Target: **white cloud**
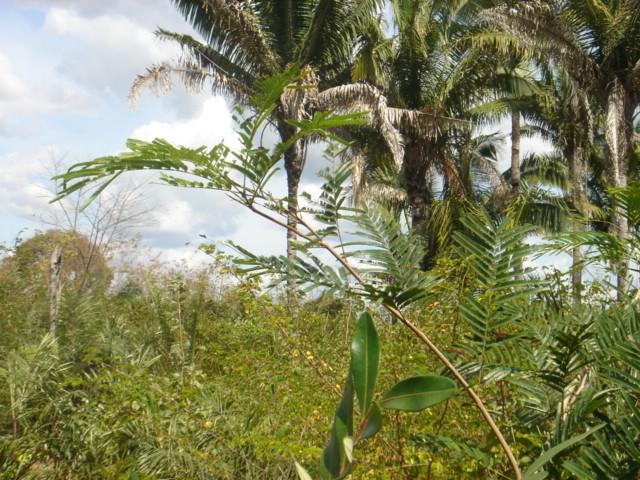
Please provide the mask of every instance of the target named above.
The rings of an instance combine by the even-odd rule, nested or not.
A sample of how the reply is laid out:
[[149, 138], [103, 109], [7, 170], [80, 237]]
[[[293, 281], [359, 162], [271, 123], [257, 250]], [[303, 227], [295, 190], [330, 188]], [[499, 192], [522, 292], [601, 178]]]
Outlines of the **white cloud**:
[[202, 215], [196, 212], [191, 204], [185, 200], [177, 198], [173, 198], [170, 202], [165, 197], [162, 208], [157, 208], [153, 213], [156, 223], [157, 228], [164, 232], [193, 232], [198, 230], [202, 223]]
[[181, 28], [187, 31], [187, 24], [169, 0], [111, 0], [107, 1], [97, 0], [14, 0], [14, 4], [24, 7], [32, 7], [47, 11], [52, 8], [67, 9], [89, 17], [107, 14], [114, 14], [123, 15], [140, 23], [145, 23], [153, 26], [158, 25], [169, 28]]
[[15, 71], [9, 58], [0, 52], [0, 72], [2, 72], [2, 76], [0, 76], [0, 101], [7, 101], [26, 93], [26, 88], [23, 81]]
[[178, 48], [172, 44], [158, 41], [153, 34], [154, 27], [150, 25], [142, 25], [123, 15], [100, 15], [91, 17], [82, 15], [73, 10], [55, 7], [47, 12], [43, 28], [45, 33], [75, 38], [75, 52], [62, 58], [58, 67], [59, 71], [90, 89], [106, 92], [122, 98], [126, 97], [129, 88], [136, 74], [144, 73], [146, 67], [153, 63], [174, 58], [178, 53]]
[[234, 130], [230, 111], [222, 97], [213, 97], [205, 100], [199, 113], [195, 117], [169, 122], [154, 121], [136, 128], [129, 137], [149, 141], [158, 138], [163, 138], [175, 144], [192, 147], [198, 147], [203, 145], [212, 146], [223, 140], [230, 146], [235, 147], [239, 144]]
[[219, 240], [230, 240], [252, 252], [258, 254], [272, 255], [275, 254], [284, 254], [286, 246], [286, 231], [282, 228], [248, 211], [243, 211], [238, 220], [238, 228], [226, 238]]
[[140, 263], [150, 263], [151, 258], [157, 258], [165, 264], [181, 265], [190, 268], [197, 268], [211, 263], [211, 258], [204, 253], [193, 246], [185, 246], [176, 248], [149, 248], [147, 252], [146, 256], [135, 258]]
[[[70, 152], [67, 163], [119, 150], [121, 142], [102, 141], [104, 132], [118, 132], [119, 138], [134, 137], [149, 140], [160, 136], [176, 144], [195, 147], [215, 144], [223, 140], [233, 147], [238, 145], [230, 110], [222, 98], [205, 95], [188, 95], [179, 86], [162, 100], [149, 98], [141, 102], [140, 110], [123, 119], [127, 93], [133, 79], [152, 63], [174, 58], [178, 50], [170, 44], [159, 42], [152, 33], [158, 25], [187, 33], [194, 33], [169, 1], [145, 0], [138, 2], [119, 0], [104, 2], [81, 0], [15, 0], [11, 25], [14, 30], [6, 29], [0, 49], [0, 136], [6, 150], [0, 150], [0, 214], [3, 218], [3, 227], [14, 230], [20, 219], [40, 219], [58, 207], [49, 205], [53, 158], [62, 158], [61, 151]], [[186, 191], [149, 183], [151, 174], [131, 175], [125, 181], [148, 183], [141, 189], [144, 204], [150, 207], [144, 226], [138, 228], [143, 243], [167, 260], [185, 259], [189, 262], [201, 262], [202, 258], [189, 243], [197, 244], [200, 232], [217, 241], [232, 238], [261, 252], [283, 251], [285, 233], [256, 222], [253, 216], [220, 194], [201, 191]], [[126, 186], [117, 181], [104, 193], [116, 195]], [[44, 23], [33, 22], [29, 8], [40, 9]], [[34, 145], [47, 145], [54, 142], [64, 146], [35, 149]], [[86, 135], [91, 144], [77, 144], [79, 135]], [[137, 129], [129, 127], [132, 118], [140, 118]], [[61, 116], [76, 112], [88, 113], [92, 116]], [[93, 149], [93, 135], [100, 146]]]
[[103, 15], [95, 17], [85, 17], [72, 10], [53, 8], [47, 12], [43, 28], [44, 32], [75, 36], [83, 40], [85, 47], [98, 46], [102, 49], [125, 54], [125, 59], [132, 55], [149, 55], [152, 61], [162, 59], [167, 50], [164, 45], [156, 40], [151, 30], [123, 16]]
[[[214, 145], [223, 140], [231, 147], [239, 146], [230, 110], [223, 98], [206, 95], [188, 95], [179, 87], [161, 101], [146, 99], [134, 118], [142, 118], [135, 129], [121, 117], [129, 87], [134, 77], [152, 63], [174, 58], [178, 50], [170, 44], [159, 42], [152, 34], [157, 25], [192, 34], [192, 30], [168, 1], [159, 3], [155, 0], [98, 2], [83, 0], [14, 0], [17, 37], [6, 33], [0, 51], [0, 134], [14, 135], [19, 131], [28, 136], [28, 142], [13, 139], [4, 145], [15, 153], [0, 153], [0, 215], [26, 218], [41, 217], [53, 207], [48, 204], [52, 158], [59, 157], [62, 149], [45, 148], [34, 150], [32, 146], [58, 142], [77, 160], [119, 150], [120, 142], [100, 144], [99, 151], [77, 144], [78, 130], [89, 137], [103, 138], [102, 132], [122, 131], [122, 140], [128, 136], [147, 140], [162, 137], [176, 144], [194, 147]], [[146, 224], [139, 229], [143, 243], [161, 254], [163, 259], [184, 259], [200, 262], [201, 256], [185, 243], [198, 244], [200, 232], [215, 241], [231, 239], [260, 253], [279, 253], [284, 251], [285, 232], [259, 219], [221, 194], [201, 191], [186, 191], [148, 183], [143, 187], [144, 203], [151, 207]], [[28, 7], [34, 7], [43, 13], [44, 23], [19, 23], [29, 15]], [[91, 122], [83, 123], [85, 117], [67, 116], [60, 120], [50, 116], [71, 112], [91, 113]], [[283, 175], [277, 175], [275, 190], [284, 195]], [[134, 182], [149, 182], [148, 174], [127, 176]], [[123, 186], [116, 182], [106, 192], [116, 194]], [[43, 130], [56, 133], [48, 140]], [[87, 154], [79, 154], [82, 148], [92, 150]], [[89, 131], [95, 124], [97, 131]]]
[[49, 207], [48, 202], [51, 197], [50, 192], [43, 181], [52, 165], [52, 160], [60, 150], [56, 146], [51, 146], [22, 154], [14, 152], [0, 156], [0, 169], [3, 173], [0, 177], [0, 214], [18, 215], [24, 217], [33, 217]]
[[[32, 66], [24, 66], [20, 65], [6, 53], [0, 51], [0, 120], [9, 119], [15, 115], [46, 114], [74, 111], [85, 111], [90, 107], [91, 102], [88, 96], [83, 90], [59, 77], [45, 66], [41, 66], [39, 72], [35, 72]], [[46, 76], [47, 81], [43, 82], [42, 75]]]

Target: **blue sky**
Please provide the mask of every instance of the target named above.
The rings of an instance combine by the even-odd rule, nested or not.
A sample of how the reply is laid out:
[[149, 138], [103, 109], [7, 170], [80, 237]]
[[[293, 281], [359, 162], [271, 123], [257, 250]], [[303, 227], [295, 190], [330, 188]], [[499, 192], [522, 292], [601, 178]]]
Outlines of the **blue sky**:
[[[216, 143], [222, 139], [233, 140], [233, 128], [228, 101], [203, 93], [187, 92], [177, 83], [169, 94], [161, 97], [146, 92], [133, 109], [128, 103], [128, 90], [135, 77], [151, 64], [175, 58], [179, 52], [172, 45], [157, 41], [152, 32], [158, 27], [194, 34], [168, 0], [0, 0], [0, 188], [0, 243], [11, 243], [20, 230], [26, 228], [24, 236], [47, 226], [42, 221], [61, 217], [59, 207], [48, 205], [54, 186], [50, 178], [52, 173], [74, 162], [123, 151], [126, 138], [133, 137], [148, 140], [161, 136], [175, 143], [191, 146]], [[280, 252], [284, 246], [284, 234], [214, 193], [181, 191], [155, 184], [152, 178], [139, 176], [127, 179], [113, 187], [113, 193], [138, 188], [142, 195], [131, 208], [148, 210], [144, 223], [129, 232], [140, 236], [143, 245], [169, 259], [201, 260], [190, 242], [197, 242], [201, 233], [214, 240], [232, 239], [257, 252]], [[321, 165], [320, 147], [311, 151], [302, 188], [312, 189], [316, 186], [313, 174]]]

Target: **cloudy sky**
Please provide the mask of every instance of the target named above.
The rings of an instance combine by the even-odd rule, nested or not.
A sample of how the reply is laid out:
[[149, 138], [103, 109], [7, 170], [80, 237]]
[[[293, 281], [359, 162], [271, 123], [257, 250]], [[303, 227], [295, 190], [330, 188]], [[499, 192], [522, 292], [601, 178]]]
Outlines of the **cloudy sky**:
[[[42, 227], [41, 220], [57, 208], [48, 204], [54, 186], [50, 179], [52, 173], [71, 163], [123, 151], [126, 138], [152, 139], [159, 136], [178, 144], [190, 146], [211, 145], [223, 139], [233, 141], [233, 126], [229, 112], [232, 107], [224, 98], [186, 92], [179, 84], [165, 97], [144, 94], [133, 109], [128, 102], [128, 90], [134, 78], [150, 64], [175, 57], [177, 53], [174, 46], [156, 40], [152, 32], [159, 27], [194, 34], [168, 0], [0, 0], [0, 172], [0, 243], [11, 243], [21, 229], [26, 229], [23, 237]], [[132, 208], [149, 209], [143, 226], [136, 228], [144, 245], [170, 259], [186, 258], [196, 262], [199, 258], [190, 242], [198, 242], [200, 233], [214, 240], [232, 239], [258, 252], [278, 252], [284, 249], [284, 234], [227, 201], [218, 193], [199, 191], [186, 192], [155, 184], [152, 179], [136, 177], [124, 180], [114, 191], [130, 189], [141, 182], [143, 199]], [[314, 188], [313, 174], [322, 164], [318, 148], [311, 152], [303, 188]]]
[[[175, 57], [177, 53], [173, 46], [156, 40], [152, 32], [159, 26], [184, 32], [193, 33], [168, 0], [0, 0], [0, 182], [0, 242], [11, 243], [19, 231], [26, 228], [25, 237], [42, 226], [41, 217], [49, 218], [52, 207], [47, 204], [54, 186], [50, 179], [51, 173], [74, 162], [122, 151], [127, 137], [150, 140], [159, 136], [181, 145], [198, 146], [233, 138], [233, 127], [227, 102], [223, 98], [187, 92], [177, 84], [170, 94], [162, 97], [145, 93], [133, 109], [128, 102], [128, 90], [134, 78], [150, 64]], [[213, 239], [234, 239], [260, 251], [273, 251], [282, 248], [284, 236], [231, 204], [218, 194], [206, 192], [184, 192], [155, 184], [147, 178], [131, 178], [115, 188], [126, 189], [141, 182], [147, 182], [141, 189], [145, 204], [132, 207], [150, 209], [143, 227], [137, 229], [146, 245], [169, 258], [192, 257], [195, 249], [186, 243], [199, 240], [198, 233]]]

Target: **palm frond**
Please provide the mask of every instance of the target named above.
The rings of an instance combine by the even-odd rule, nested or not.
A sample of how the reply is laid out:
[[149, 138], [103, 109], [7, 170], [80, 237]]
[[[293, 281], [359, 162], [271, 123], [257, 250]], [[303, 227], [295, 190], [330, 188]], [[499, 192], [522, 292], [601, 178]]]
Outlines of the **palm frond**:
[[247, 103], [256, 92], [236, 78], [228, 76], [220, 72], [202, 68], [197, 64], [192, 64], [187, 61], [175, 63], [164, 63], [148, 67], [146, 73], [137, 76], [130, 89], [129, 100], [134, 105], [144, 90], [148, 89], [158, 95], [166, 94], [172, 89], [172, 76], [177, 76], [188, 89], [197, 92], [203, 91], [208, 84], [212, 93], [226, 95], [242, 103]]
[[512, 345], [522, 334], [521, 324], [525, 317], [521, 305], [528, 303], [532, 297], [545, 289], [544, 283], [524, 278], [533, 270], [523, 267], [526, 258], [533, 253], [533, 248], [524, 243], [524, 238], [534, 230], [529, 226], [515, 226], [506, 220], [498, 224], [483, 211], [469, 214], [462, 219], [463, 231], [454, 232], [455, 250], [460, 257], [467, 258], [476, 283], [473, 294], [463, 299], [460, 304], [459, 311], [462, 318], [468, 323], [471, 334], [469, 339], [471, 348], [479, 356], [477, 361], [481, 366], [488, 360], [499, 358], [504, 359]]
[[260, 19], [250, 3], [237, 0], [171, 0], [183, 16], [204, 39], [206, 43], [223, 56], [246, 71], [261, 75], [266, 75], [276, 73], [282, 64], [269, 42]]
[[386, 97], [375, 88], [365, 84], [358, 83], [339, 86], [322, 91], [318, 95], [318, 108], [322, 110], [345, 109], [349, 111], [362, 111], [367, 112], [371, 123], [384, 139], [396, 163], [401, 165], [403, 153], [403, 143], [399, 132], [388, 119], [388, 110]]
[[188, 35], [177, 33], [162, 29], [158, 29], [155, 33], [156, 37], [162, 40], [175, 42], [182, 50], [183, 57], [180, 63], [187, 63], [192, 65], [196, 65], [203, 70], [211, 69], [223, 75], [237, 80], [249, 88], [256, 82], [256, 78], [252, 72], [246, 70], [240, 65], [235, 64], [232, 60], [219, 52], [209, 45], [201, 42]]

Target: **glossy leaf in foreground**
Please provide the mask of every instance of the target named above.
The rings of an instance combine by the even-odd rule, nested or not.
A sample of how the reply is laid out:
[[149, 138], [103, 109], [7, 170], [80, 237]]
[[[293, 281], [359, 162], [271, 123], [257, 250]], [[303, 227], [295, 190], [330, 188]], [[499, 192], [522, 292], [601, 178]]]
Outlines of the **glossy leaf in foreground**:
[[380, 410], [377, 404], [374, 403], [371, 407], [368, 414], [364, 419], [361, 427], [361, 431], [358, 439], [359, 441], [367, 439], [372, 437], [380, 430], [382, 422], [382, 418]]
[[379, 368], [380, 354], [380, 349], [379, 338], [373, 321], [371, 317], [368, 313], [364, 313], [359, 317], [351, 345], [352, 355], [351, 371], [359, 407], [364, 416], [368, 411], [372, 403], [375, 390], [375, 386]]
[[350, 461], [345, 450], [345, 438], [351, 438], [353, 434], [353, 389], [351, 376], [347, 378], [342, 399], [336, 412], [329, 440], [323, 454], [321, 462], [321, 472], [324, 478], [334, 479], [343, 477], [349, 470]]
[[426, 375], [413, 377], [403, 380], [390, 389], [383, 397], [379, 403], [386, 409], [392, 409], [410, 412], [416, 412], [435, 405], [451, 398], [457, 393], [456, 383], [449, 378], [436, 375]]

